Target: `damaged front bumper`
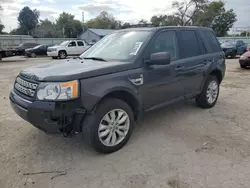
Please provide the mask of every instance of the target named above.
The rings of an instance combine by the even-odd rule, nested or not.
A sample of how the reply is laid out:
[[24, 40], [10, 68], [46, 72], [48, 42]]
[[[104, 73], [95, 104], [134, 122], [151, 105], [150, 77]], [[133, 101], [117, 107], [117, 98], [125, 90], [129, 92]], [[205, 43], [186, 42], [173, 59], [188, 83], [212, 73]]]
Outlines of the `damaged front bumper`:
[[62, 133], [67, 136], [68, 134], [73, 133], [81, 132], [81, 124], [82, 120], [86, 113], [86, 111], [80, 107], [80, 101], [76, 100], [61, 102], [36, 101], [31, 101], [24, 99], [16, 94], [13, 90], [10, 94], [10, 102], [13, 109], [19, 116], [33, 125], [39, 129], [47, 133], [54, 134]]

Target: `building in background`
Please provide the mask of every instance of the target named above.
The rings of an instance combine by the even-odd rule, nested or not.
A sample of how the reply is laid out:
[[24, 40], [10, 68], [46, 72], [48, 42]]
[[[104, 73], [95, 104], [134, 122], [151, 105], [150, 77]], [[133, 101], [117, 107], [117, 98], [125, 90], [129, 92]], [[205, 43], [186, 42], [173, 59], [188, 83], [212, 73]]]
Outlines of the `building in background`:
[[92, 29], [90, 28], [86, 30], [80, 34], [78, 38], [84, 40], [89, 43], [94, 43], [98, 41], [105, 36], [114, 32], [116, 30], [108, 29]]

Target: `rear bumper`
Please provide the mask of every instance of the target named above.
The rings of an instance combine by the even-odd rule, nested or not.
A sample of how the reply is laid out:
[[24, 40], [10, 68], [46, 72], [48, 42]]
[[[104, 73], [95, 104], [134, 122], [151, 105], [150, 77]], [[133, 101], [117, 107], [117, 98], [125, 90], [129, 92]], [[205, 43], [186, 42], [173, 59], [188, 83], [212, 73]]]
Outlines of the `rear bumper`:
[[229, 56], [236, 55], [237, 52], [235, 50], [231, 49], [223, 49], [224, 52], [226, 56]]
[[250, 66], [250, 60], [241, 60], [240, 58], [239, 62], [241, 65]]
[[[79, 111], [79, 101], [64, 102], [64, 103], [37, 101], [32, 102], [19, 97], [13, 90], [10, 94], [10, 102], [13, 109], [19, 116], [39, 129], [47, 133], [54, 134], [60, 133], [66, 130], [72, 130], [79, 127], [74, 127], [74, 118], [80, 114], [80, 120], [85, 115], [84, 110]], [[75, 130], [78, 131], [80, 130]]]

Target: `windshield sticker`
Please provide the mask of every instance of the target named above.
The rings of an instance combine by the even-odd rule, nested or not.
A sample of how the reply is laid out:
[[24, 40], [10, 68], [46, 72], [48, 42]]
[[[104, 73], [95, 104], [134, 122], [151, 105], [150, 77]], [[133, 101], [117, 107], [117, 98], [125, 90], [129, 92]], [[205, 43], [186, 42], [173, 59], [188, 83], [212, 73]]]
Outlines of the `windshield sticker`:
[[143, 43], [144, 42], [136, 42], [134, 47], [131, 53], [129, 54], [132, 55], [137, 55], [137, 54], [141, 47]]

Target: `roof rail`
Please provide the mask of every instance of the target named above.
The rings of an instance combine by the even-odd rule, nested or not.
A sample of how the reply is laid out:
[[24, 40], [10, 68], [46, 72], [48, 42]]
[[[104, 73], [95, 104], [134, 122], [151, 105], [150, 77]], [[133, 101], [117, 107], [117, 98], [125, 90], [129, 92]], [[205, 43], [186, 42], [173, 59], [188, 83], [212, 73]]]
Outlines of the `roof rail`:
[[154, 27], [153, 24], [132, 24], [127, 27], [125, 28], [134, 28], [147, 27]]

